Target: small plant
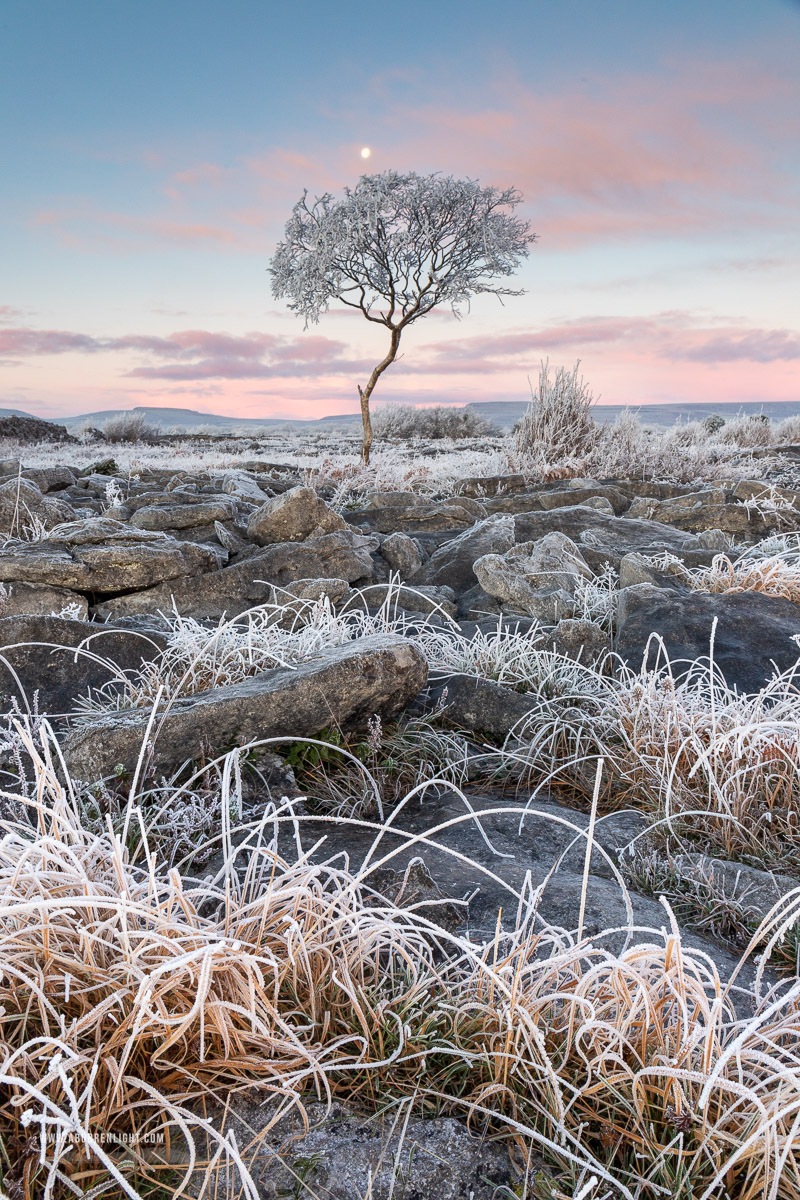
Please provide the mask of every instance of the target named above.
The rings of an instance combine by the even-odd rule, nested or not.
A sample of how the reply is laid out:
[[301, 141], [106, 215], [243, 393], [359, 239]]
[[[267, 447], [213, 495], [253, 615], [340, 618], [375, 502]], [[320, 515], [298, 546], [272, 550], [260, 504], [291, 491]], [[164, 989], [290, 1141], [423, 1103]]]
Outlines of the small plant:
[[541, 364], [537, 390], [531, 384], [531, 404], [513, 434], [516, 454], [549, 463], [567, 459], [583, 459], [599, 442], [600, 430], [593, 417], [592, 410], [596, 401], [582, 377], [578, 378], [579, 360], [570, 373], [563, 367], [558, 368], [553, 379], [550, 375], [549, 360]]
[[113, 443], [127, 443], [154, 442], [160, 437], [160, 430], [149, 424], [144, 413], [135, 411], [116, 413], [104, 421], [101, 430], [106, 441]]

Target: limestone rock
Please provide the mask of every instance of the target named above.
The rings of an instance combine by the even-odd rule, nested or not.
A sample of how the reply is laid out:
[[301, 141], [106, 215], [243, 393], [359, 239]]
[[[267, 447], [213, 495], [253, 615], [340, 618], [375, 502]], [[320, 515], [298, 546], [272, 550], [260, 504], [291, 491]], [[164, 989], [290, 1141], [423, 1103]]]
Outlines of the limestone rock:
[[189, 579], [175, 579], [143, 591], [109, 600], [98, 607], [97, 615], [106, 620], [122, 616], [175, 609], [180, 615], [203, 619], [231, 618], [254, 606], [275, 602], [275, 588], [288, 588], [299, 581], [336, 579], [345, 584], [371, 577], [372, 562], [368, 549], [362, 544], [365, 539], [350, 533], [338, 532], [299, 544], [281, 544], [264, 548], [235, 564]]
[[0, 582], [21, 581], [96, 593], [113, 593], [146, 588], [159, 581], [202, 572], [216, 566], [216, 556], [206, 547], [176, 540], [163, 534], [134, 529], [111, 520], [99, 517], [63, 524], [52, 530], [46, 540], [31, 543], [13, 542], [0, 550]]
[[[753, 592], [726, 594], [693, 593], [684, 595], [642, 584], [619, 593], [626, 603], [620, 606], [615, 650], [636, 670], [640, 667], [651, 633], [657, 632], [664, 642], [677, 675], [682, 671], [679, 663], [709, 656], [713, 622], [717, 620], [714, 642], [714, 661], [728, 682], [744, 692], [758, 691], [778, 669], [782, 671], [794, 667], [800, 657], [800, 650], [794, 638], [800, 635], [800, 609], [789, 600]], [[651, 662], [657, 648], [651, 646]]]
[[[252, 1147], [243, 1154], [260, 1200], [274, 1200], [296, 1194], [301, 1169], [304, 1194], [335, 1200], [355, 1200], [359, 1198], [409, 1200], [493, 1200], [510, 1192], [515, 1178], [508, 1151], [501, 1143], [473, 1135], [466, 1125], [451, 1117], [411, 1118], [402, 1122], [358, 1112], [336, 1103], [330, 1111], [320, 1104], [306, 1105], [310, 1127], [307, 1132], [299, 1115], [291, 1115], [274, 1124], [274, 1110], [237, 1097], [214, 1122], [235, 1134], [238, 1147]], [[234, 1167], [223, 1164], [211, 1177], [206, 1195], [237, 1196], [241, 1189]], [[209, 1180], [198, 1170], [187, 1192], [194, 1196]], [[202, 1155], [210, 1159], [214, 1150], [210, 1147]]]
[[564, 534], [553, 532], [536, 541], [519, 545], [502, 555], [489, 554], [474, 562], [474, 571], [482, 588], [513, 610], [527, 613], [548, 624], [553, 624], [562, 617], [573, 615], [575, 589], [580, 580], [592, 578], [592, 573], [576, 545]]
[[[146, 634], [108, 628], [86, 621], [50, 615], [25, 615], [0, 618], [0, 687], [6, 698], [15, 697], [24, 709], [19, 692], [20, 686], [31, 703], [35, 692], [39, 693], [39, 710], [52, 717], [70, 712], [76, 699], [89, 691], [113, 681], [119, 670], [134, 671], [157, 656], [165, 643], [150, 631]], [[110, 666], [104, 666], [100, 659], [109, 659]]]
[[457, 593], [465, 592], [475, 584], [474, 563], [486, 554], [503, 554], [514, 545], [514, 517], [507, 515], [496, 515], [480, 521], [460, 535], [446, 542], [433, 553], [430, 558], [409, 582], [450, 586]]
[[236, 503], [228, 497], [220, 498], [194, 504], [173, 504], [138, 507], [130, 519], [130, 525], [140, 529], [160, 531], [187, 529], [209, 525], [215, 522], [232, 521], [237, 515]]
[[[411, 641], [392, 635], [376, 635], [332, 648], [318, 658], [289, 669], [269, 671], [234, 685], [213, 689], [173, 701], [161, 720], [147, 763], [157, 775], [202, 755], [213, 756], [260, 738], [312, 736], [331, 725], [341, 729], [365, 723], [373, 714], [391, 715], [407, 704], [424, 686], [428, 669], [423, 654]], [[65, 758], [74, 777], [96, 780], [110, 774], [118, 763], [130, 771], [134, 768], [147, 727], [149, 710], [125, 710], [94, 721], [91, 728], [75, 730], [63, 743]]]
[[275, 544], [297, 542], [347, 528], [347, 523], [319, 497], [313, 488], [302, 487], [293, 488], [266, 501], [250, 518], [248, 524], [248, 536], [256, 543], [263, 546]]
[[402, 579], [408, 579], [422, 567], [422, 558], [418, 546], [411, 537], [401, 532], [396, 532], [391, 534], [381, 543], [380, 552], [392, 571], [399, 573]]
[[0, 618], [19, 616], [39, 616], [60, 615], [67, 609], [71, 616], [85, 621], [88, 616], [88, 604], [85, 596], [81, 593], [62, 588], [56, 588], [17, 581], [9, 584], [0, 584]]
[[15, 536], [21, 536], [26, 529], [30, 530], [40, 523], [48, 529], [75, 516], [72, 507], [63, 501], [44, 496], [33, 481], [23, 478], [12, 478], [0, 485], [0, 533]]

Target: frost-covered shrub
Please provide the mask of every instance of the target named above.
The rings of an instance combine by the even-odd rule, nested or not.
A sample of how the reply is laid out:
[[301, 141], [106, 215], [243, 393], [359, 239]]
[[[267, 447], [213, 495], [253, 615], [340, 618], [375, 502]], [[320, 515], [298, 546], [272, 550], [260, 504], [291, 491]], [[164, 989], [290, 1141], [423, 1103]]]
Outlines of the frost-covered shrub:
[[718, 441], [724, 445], [733, 445], [743, 448], [758, 448], [771, 446], [774, 442], [774, 429], [768, 417], [762, 413], [738, 417], [726, 423], [724, 427], [717, 432], [716, 437]]
[[779, 422], [775, 427], [775, 439], [777, 443], [782, 445], [800, 443], [800, 415], [794, 415]]
[[376, 438], [386, 440], [414, 437], [419, 438], [440, 439], [445, 438], [458, 439], [493, 436], [499, 433], [498, 428], [470, 406], [458, 408], [443, 405], [419, 409], [409, 405], [389, 404], [378, 409], [372, 418], [373, 431]]
[[588, 453], [598, 442], [601, 432], [592, 415], [595, 399], [582, 378], [578, 377], [580, 360], [570, 373], [562, 366], [556, 372], [554, 378], [550, 377], [549, 362], [542, 363], [536, 392], [531, 385], [531, 404], [514, 431], [514, 445], [518, 453], [539, 456], [550, 462], [565, 458], [579, 457]]
[[102, 425], [102, 432], [106, 440], [113, 443], [126, 442], [132, 443], [141, 442], [151, 442], [157, 440], [160, 435], [160, 429], [149, 424], [143, 412], [119, 412], [105, 420]]

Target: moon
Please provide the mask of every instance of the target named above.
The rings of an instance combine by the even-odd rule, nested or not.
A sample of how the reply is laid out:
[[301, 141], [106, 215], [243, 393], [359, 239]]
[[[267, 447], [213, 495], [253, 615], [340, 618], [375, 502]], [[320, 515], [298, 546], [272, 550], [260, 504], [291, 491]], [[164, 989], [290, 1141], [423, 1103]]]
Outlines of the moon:
[[360, 154], [363, 159], [367, 159], [371, 156], [372, 152], [370, 148], [365, 146], [361, 149]]

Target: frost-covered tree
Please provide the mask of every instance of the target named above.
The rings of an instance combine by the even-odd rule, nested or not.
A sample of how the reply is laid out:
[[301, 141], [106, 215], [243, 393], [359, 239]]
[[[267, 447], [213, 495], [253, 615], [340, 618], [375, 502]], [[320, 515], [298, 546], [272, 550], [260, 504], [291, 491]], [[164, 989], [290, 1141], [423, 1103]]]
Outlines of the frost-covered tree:
[[449, 304], [457, 317], [473, 295], [490, 292], [498, 296], [524, 294], [495, 282], [513, 273], [535, 239], [528, 223], [513, 215], [522, 198], [517, 189], [485, 187], [469, 179], [389, 171], [364, 177], [338, 201], [329, 192], [309, 204], [307, 190], [295, 207], [269, 267], [275, 299], [288, 298], [289, 308], [315, 324], [333, 300], [359, 310], [369, 321], [385, 326], [391, 335], [388, 352], [373, 370], [365, 387], [358, 386], [363, 424], [363, 458], [368, 464], [372, 440], [369, 401], [378, 379], [397, 356], [403, 329], [441, 304]]

